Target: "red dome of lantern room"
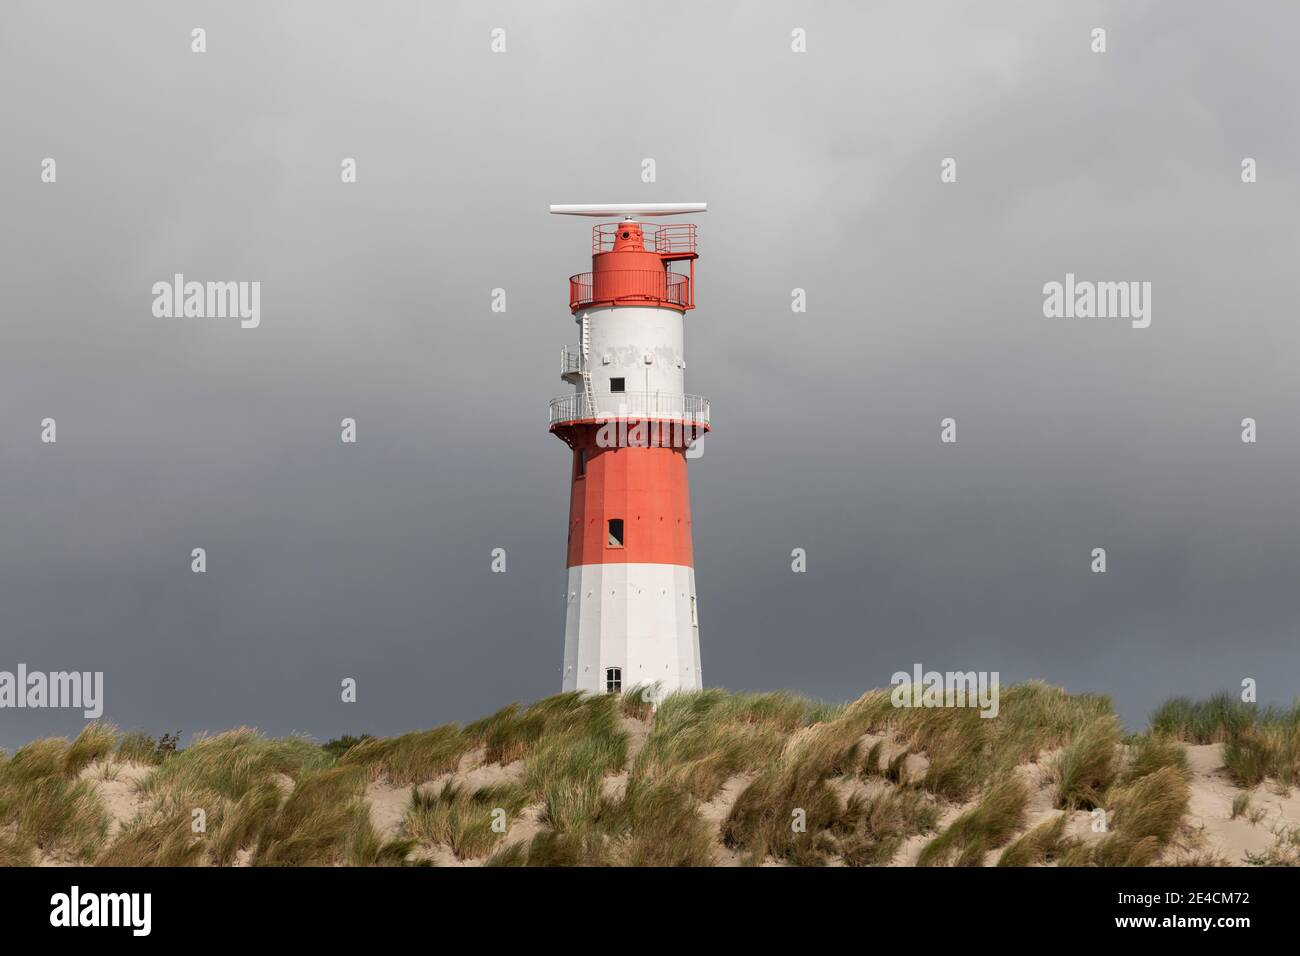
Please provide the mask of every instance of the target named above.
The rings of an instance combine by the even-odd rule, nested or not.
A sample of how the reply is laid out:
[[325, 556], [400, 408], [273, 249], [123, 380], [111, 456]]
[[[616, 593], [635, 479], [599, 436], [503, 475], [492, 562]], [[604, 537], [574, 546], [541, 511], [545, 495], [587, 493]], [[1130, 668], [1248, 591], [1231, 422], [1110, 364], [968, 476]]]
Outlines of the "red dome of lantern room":
[[[600, 224], [593, 228], [592, 271], [570, 277], [570, 307], [573, 312], [586, 308], [617, 305], [642, 305], [671, 308], [683, 312], [694, 308], [694, 262], [696, 258], [696, 225], [681, 223], [654, 225], [625, 220], [621, 222]], [[690, 266], [688, 274], [671, 271], [671, 263], [685, 260]]]

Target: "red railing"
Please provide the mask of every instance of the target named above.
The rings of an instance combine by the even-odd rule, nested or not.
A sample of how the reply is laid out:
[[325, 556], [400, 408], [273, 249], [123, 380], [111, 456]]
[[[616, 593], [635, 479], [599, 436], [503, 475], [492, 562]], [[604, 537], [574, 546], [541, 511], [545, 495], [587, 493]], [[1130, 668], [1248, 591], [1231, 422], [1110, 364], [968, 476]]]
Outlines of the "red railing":
[[[656, 224], [638, 223], [643, 234], [645, 250], [666, 255], [683, 255], [696, 253], [696, 224], [682, 223]], [[623, 227], [623, 223], [605, 223], [593, 227], [592, 250], [594, 255], [612, 251], [618, 235]]]
[[654, 270], [610, 270], [602, 272], [577, 274], [570, 278], [570, 309], [586, 307], [596, 303], [609, 303], [631, 301], [659, 302], [686, 308], [693, 306], [690, 276], [683, 274]]

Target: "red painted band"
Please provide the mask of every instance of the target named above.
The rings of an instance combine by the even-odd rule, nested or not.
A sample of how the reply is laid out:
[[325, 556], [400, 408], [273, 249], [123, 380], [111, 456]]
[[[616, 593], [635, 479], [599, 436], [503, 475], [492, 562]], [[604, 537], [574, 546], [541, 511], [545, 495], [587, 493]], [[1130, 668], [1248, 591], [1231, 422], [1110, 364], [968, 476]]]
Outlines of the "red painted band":
[[[572, 477], [567, 566], [607, 563], [650, 563], [693, 567], [687, 464], [684, 448], [660, 447], [597, 447], [595, 440], [596, 426], [572, 429], [574, 463]], [[616, 526], [611, 540], [610, 520], [622, 522], [621, 529]]]

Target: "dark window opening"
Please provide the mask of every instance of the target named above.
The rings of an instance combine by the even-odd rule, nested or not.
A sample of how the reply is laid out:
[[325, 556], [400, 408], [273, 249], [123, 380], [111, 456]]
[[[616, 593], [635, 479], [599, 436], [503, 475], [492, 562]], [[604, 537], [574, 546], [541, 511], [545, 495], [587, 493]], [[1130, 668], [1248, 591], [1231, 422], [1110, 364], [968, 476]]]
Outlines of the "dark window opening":
[[624, 519], [608, 519], [608, 547], [615, 548], [620, 548], [624, 547]]
[[606, 669], [606, 689], [607, 693], [621, 693], [621, 668], [612, 667]]
[[621, 377], [610, 379], [610, 389], [611, 393], [621, 393], [625, 392], [625, 378]]
[[587, 459], [588, 452], [585, 450], [577, 450], [575, 453], [575, 476], [579, 478], [584, 477], [586, 473]]

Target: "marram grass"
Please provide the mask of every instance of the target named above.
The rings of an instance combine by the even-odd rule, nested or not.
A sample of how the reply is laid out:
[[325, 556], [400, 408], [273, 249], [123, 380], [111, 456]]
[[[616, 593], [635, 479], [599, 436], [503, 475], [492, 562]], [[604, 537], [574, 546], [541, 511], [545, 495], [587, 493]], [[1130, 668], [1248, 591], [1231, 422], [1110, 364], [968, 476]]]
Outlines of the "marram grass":
[[[48, 737], [0, 756], [0, 867], [66, 862], [120, 866], [319, 866], [460, 865], [529, 866], [887, 865], [1122, 866], [1223, 862], [1213, 848], [1199, 846], [1186, 818], [1193, 778], [1185, 748], [1212, 743], [1234, 785], [1233, 815], [1255, 818], [1254, 787], [1280, 793], [1300, 783], [1300, 708], [1257, 708], [1222, 694], [1207, 701], [1173, 700], [1157, 709], [1146, 732], [1124, 736], [1107, 698], [1031, 682], [1002, 689], [997, 716], [983, 719], [975, 708], [897, 708], [888, 691], [873, 691], [843, 705], [814, 702], [786, 692], [731, 693], [716, 689], [670, 695], [655, 705], [655, 688], [632, 688], [620, 695], [561, 694], [524, 706], [513, 703], [464, 726], [449, 724], [387, 738], [352, 735], [322, 746], [305, 737], [271, 738], [247, 727], [197, 738], [178, 750], [176, 736], [121, 732], [107, 723], [91, 723], [73, 740]], [[1300, 865], [1300, 830], [1279, 826], [1275, 844], [1246, 863]]]

